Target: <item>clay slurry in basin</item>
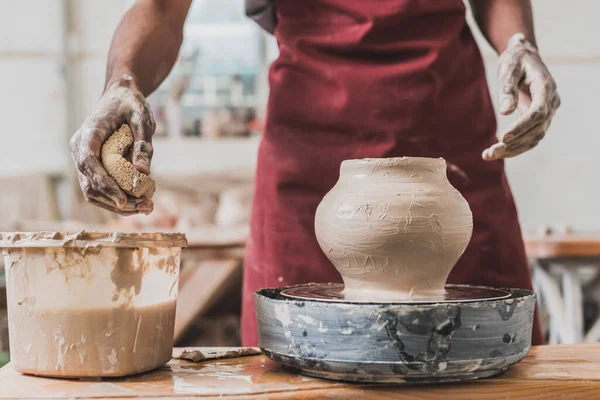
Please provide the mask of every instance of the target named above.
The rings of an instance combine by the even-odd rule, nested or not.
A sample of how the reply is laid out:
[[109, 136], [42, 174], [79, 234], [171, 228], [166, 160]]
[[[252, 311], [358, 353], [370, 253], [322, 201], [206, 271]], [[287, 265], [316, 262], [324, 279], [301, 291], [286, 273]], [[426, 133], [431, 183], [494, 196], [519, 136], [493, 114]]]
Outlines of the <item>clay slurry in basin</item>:
[[122, 376], [144, 372], [162, 366], [171, 358], [181, 249], [186, 245], [185, 236], [180, 234], [137, 234], [82, 232], [70, 234], [41, 232], [32, 233], [0, 234], [0, 243], [5, 259], [7, 278], [11, 360], [16, 370], [37, 375], [64, 377], [99, 377]]
[[397, 301], [424, 296], [443, 296], [446, 279], [468, 244], [472, 233], [472, 216], [468, 203], [449, 182], [446, 175], [446, 163], [443, 159], [403, 157], [398, 158], [349, 160], [342, 162], [339, 180], [318, 206], [315, 221], [316, 235], [321, 248], [342, 276], [345, 286], [344, 295], [347, 300], [382, 300]]
[[18, 362], [18, 371], [25, 373], [55, 376], [96, 377], [122, 376], [153, 369], [168, 362], [172, 356], [174, 324], [176, 305], [175, 300], [145, 307], [127, 307], [107, 309], [35, 309], [30, 312], [23, 308], [18, 308], [13, 318], [17, 321], [21, 321], [16, 346], [12, 355]]

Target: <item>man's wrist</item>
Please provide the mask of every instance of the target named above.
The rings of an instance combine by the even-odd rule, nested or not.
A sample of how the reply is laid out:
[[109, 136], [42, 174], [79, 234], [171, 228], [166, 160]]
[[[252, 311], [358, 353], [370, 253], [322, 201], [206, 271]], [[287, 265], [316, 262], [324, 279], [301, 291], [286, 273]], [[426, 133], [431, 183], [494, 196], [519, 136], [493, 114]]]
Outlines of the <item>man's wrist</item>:
[[135, 91], [140, 91], [137, 83], [137, 79], [133, 75], [129, 73], [119, 73], [110, 78], [106, 83], [105, 87], [104, 92], [108, 91], [111, 87], [125, 87]]
[[507, 49], [519, 44], [532, 48], [536, 51], [537, 51], [537, 46], [535, 42], [535, 38], [531, 39], [526, 37], [527, 36], [523, 33], [519, 32], [520, 33], [516, 33], [510, 37], [507, 43], [506, 49], [507, 47]]

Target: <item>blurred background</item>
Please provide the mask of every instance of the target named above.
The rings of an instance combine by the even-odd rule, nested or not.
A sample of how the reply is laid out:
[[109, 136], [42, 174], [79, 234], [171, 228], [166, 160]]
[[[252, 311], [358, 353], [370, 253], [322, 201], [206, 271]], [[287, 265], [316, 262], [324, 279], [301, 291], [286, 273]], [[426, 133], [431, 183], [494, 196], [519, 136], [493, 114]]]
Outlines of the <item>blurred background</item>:
[[[107, 52], [114, 29], [132, 0], [0, 0], [0, 112], [3, 124], [0, 135], [0, 230], [178, 230], [186, 233], [191, 245], [184, 252], [176, 336], [180, 345], [239, 345], [239, 299], [242, 255], [248, 227], [254, 169], [268, 91], [266, 76], [271, 61], [277, 57], [277, 44], [244, 16], [242, 0], [195, 0], [186, 24], [184, 45], [173, 73], [149, 99], [157, 120], [153, 174], [160, 188], [155, 197], [155, 211], [151, 216], [122, 219], [86, 204], [76, 183], [67, 143], [94, 105], [103, 90]], [[557, 81], [563, 102], [547, 136], [536, 149], [507, 162], [508, 175], [515, 195], [541, 301], [545, 327], [549, 340], [562, 343], [591, 340], [600, 335], [600, 325], [594, 325], [597, 317], [596, 272], [600, 252], [600, 198], [598, 182], [600, 137], [596, 117], [600, 87], [600, 46], [597, 22], [600, 3], [592, 0], [533, 0], [537, 36], [541, 53]], [[489, 83], [494, 100], [497, 94], [496, 55], [475, 30], [487, 66]], [[7, 335], [4, 296], [0, 288], [0, 365], [6, 357]], [[506, 128], [515, 117], [499, 117], [499, 129]], [[561, 253], [563, 242], [552, 248], [560, 239], [570, 245], [568, 253]]]

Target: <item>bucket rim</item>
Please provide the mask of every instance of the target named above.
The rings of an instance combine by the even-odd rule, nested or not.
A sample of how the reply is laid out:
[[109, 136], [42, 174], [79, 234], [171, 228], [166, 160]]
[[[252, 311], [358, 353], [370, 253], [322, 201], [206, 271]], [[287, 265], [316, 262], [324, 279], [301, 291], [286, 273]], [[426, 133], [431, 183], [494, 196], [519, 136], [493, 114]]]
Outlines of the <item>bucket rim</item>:
[[59, 247], [78, 248], [103, 247], [112, 248], [183, 248], [187, 246], [187, 240], [185, 234], [181, 233], [137, 232], [99, 232], [95, 231], [63, 232], [40, 231], [38, 232], [0, 232], [0, 249], [37, 248]]

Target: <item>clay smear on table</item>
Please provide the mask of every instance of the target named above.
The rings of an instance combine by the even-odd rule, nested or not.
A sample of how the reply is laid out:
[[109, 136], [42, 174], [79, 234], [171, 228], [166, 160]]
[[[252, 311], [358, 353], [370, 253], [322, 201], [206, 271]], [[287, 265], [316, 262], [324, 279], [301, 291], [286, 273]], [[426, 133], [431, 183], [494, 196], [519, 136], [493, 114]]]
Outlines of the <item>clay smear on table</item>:
[[468, 203], [449, 182], [446, 175], [446, 162], [442, 159], [402, 157], [404, 158], [350, 160], [342, 162], [339, 181], [324, 198], [316, 212], [315, 226], [317, 238], [323, 251], [341, 274], [345, 285], [345, 298], [351, 300], [400, 300], [424, 296], [443, 296], [446, 279], [468, 244], [472, 233], [472, 215]]
[[260, 348], [254, 347], [244, 347], [240, 348], [232, 347], [215, 347], [207, 350], [205, 349], [201, 350], [192, 348], [190, 349], [180, 349], [174, 354], [173, 358], [196, 362], [201, 362], [209, 360], [216, 360], [254, 356], [262, 354]]
[[[184, 235], [132, 234], [106, 234], [82, 232], [74, 234], [48, 233], [0, 235], [0, 244], [6, 259], [11, 359], [15, 368], [21, 372], [47, 376], [74, 377], [101, 377], [130, 375], [159, 367], [171, 359], [173, 340], [180, 252], [185, 243]], [[152, 242], [158, 247], [148, 247]]]

